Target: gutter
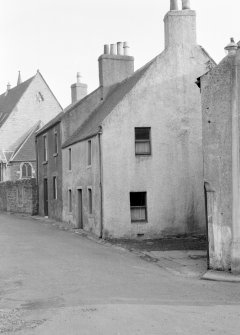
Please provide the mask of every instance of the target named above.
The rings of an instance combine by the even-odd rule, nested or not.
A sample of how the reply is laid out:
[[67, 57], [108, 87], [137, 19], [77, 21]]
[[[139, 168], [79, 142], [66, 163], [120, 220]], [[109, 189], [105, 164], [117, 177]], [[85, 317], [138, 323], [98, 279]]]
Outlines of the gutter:
[[102, 182], [103, 178], [102, 171], [102, 145], [101, 140], [102, 130], [102, 126], [99, 126], [99, 129], [97, 134], [98, 136], [99, 154], [99, 162], [100, 180], [100, 184], [99, 182], [100, 190], [100, 236], [98, 237], [102, 238], [103, 234], [103, 186]]

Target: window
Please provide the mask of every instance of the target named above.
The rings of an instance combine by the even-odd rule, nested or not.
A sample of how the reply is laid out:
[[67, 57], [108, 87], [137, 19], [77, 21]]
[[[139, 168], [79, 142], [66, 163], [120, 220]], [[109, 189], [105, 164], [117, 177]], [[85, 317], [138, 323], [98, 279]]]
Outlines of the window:
[[72, 161], [71, 148], [69, 148], [68, 151], [68, 170], [70, 170], [71, 172], [72, 166]]
[[91, 164], [92, 158], [92, 143], [90, 139], [88, 142], [88, 166], [92, 165]]
[[28, 163], [24, 163], [21, 168], [21, 174], [22, 178], [31, 178], [32, 176], [32, 166]]
[[56, 130], [54, 132], [54, 154], [57, 154], [58, 152], [58, 134]]
[[68, 207], [70, 214], [72, 211], [72, 190], [69, 190], [68, 193]]
[[53, 178], [53, 199], [57, 199], [57, 178], [55, 175]]
[[151, 153], [151, 149], [150, 130], [152, 128], [146, 127], [142, 128], [135, 128], [135, 154], [138, 155], [150, 155]]
[[47, 141], [47, 137], [45, 134], [43, 137], [43, 149], [44, 151], [43, 156], [44, 154], [43, 158], [44, 162], [47, 162], [48, 158], [48, 148]]
[[130, 202], [131, 218], [131, 222], [140, 222], [138, 221], [146, 222], [147, 220], [147, 207], [146, 196], [146, 192], [131, 192], [130, 195]]
[[92, 214], [92, 189], [89, 188], [88, 191], [88, 200], [89, 214]]

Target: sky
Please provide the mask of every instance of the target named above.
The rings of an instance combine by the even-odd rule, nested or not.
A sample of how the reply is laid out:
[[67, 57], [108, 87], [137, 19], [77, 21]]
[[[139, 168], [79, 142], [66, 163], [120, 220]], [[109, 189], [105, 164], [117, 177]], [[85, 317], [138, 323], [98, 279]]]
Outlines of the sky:
[[[38, 68], [64, 109], [71, 101], [70, 85], [76, 82], [76, 73], [81, 72], [83, 82], [87, 84], [89, 93], [98, 87], [98, 58], [103, 52], [103, 45], [123, 41], [128, 41], [130, 48], [130, 53], [135, 59], [135, 69], [139, 68], [164, 50], [164, 28], [163, 19], [170, 7], [170, 0], [84, 0], [0, 0], [0, 31], [1, 41], [0, 64], [0, 93], [4, 92], [9, 81], [14, 88], [17, 82], [18, 71], [21, 71], [22, 80], [26, 80], [34, 75]], [[198, 44], [202, 45], [217, 63], [225, 56], [224, 47], [228, 44], [230, 37], [234, 37], [237, 43], [240, 39], [240, 22], [239, 18], [240, 6], [240, 0], [191, 0], [191, 8], [197, 11], [197, 34]]]

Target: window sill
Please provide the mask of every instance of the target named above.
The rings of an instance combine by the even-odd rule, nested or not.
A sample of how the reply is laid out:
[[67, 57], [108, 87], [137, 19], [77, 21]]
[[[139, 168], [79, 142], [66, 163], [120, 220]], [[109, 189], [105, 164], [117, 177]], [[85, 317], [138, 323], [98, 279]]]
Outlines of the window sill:
[[44, 161], [43, 160], [42, 165], [44, 165], [48, 164], [48, 161]]
[[143, 153], [139, 154], [135, 153], [135, 156], [152, 156], [152, 154], [150, 153]]
[[137, 220], [135, 221], [131, 221], [131, 224], [145, 224], [149, 222], [146, 220]]
[[87, 168], [88, 169], [92, 168], [92, 165], [88, 165]]
[[58, 155], [58, 153], [54, 153], [53, 156], [53, 157], [57, 157]]

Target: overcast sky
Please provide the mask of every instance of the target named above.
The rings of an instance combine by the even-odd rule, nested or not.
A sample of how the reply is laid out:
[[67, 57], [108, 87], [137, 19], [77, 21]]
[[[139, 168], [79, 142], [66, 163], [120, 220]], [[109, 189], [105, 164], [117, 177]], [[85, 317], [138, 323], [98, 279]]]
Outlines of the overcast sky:
[[[0, 0], [0, 32], [1, 36], [0, 83], [0, 93], [5, 92], [7, 81], [11, 83], [12, 87], [16, 85], [18, 70], [21, 70], [22, 79], [25, 80], [34, 75], [38, 68], [64, 108], [70, 103], [70, 85], [76, 81], [76, 71], [81, 72], [83, 82], [88, 83], [89, 93], [98, 86], [98, 58], [103, 51], [103, 45], [123, 41], [129, 41], [131, 55], [135, 56], [135, 69], [139, 68], [162, 51], [164, 47], [164, 29], [163, 20], [164, 16], [169, 9], [170, 0], [41, 0]], [[217, 63], [225, 56], [224, 47], [228, 44], [230, 37], [234, 37], [236, 41], [240, 41], [240, 0], [191, 0], [191, 8], [197, 10], [197, 28], [198, 44], [202, 45], [214, 59]]]

